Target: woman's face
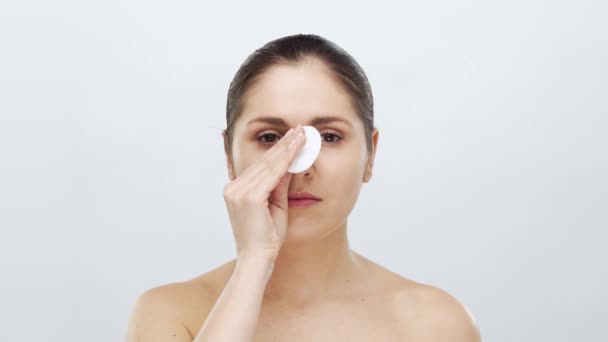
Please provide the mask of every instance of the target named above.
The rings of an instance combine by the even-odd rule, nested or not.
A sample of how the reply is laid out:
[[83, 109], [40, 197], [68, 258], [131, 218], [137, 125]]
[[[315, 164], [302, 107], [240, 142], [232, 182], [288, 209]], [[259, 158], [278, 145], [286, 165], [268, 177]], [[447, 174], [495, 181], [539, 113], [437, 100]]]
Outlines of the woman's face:
[[[325, 65], [317, 59], [308, 59], [297, 64], [275, 65], [268, 69], [246, 93], [243, 100], [243, 112], [234, 125], [232, 159], [227, 158], [229, 175], [232, 180], [242, 173], [285, 134], [288, 129], [298, 124], [314, 126], [321, 134], [322, 146], [319, 156], [311, 167], [302, 173], [293, 175], [289, 187], [289, 192], [309, 192], [323, 199], [309, 208], [289, 208], [289, 227], [285, 243], [297, 241], [301, 242], [317, 239], [331, 233], [345, 223], [358, 197], [362, 184], [370, 180], [378, 136], [378, 130], [373, 131], [373, 153], [368, 153], [366, 146], [364, 127], [350, 101], [349, 94], [333, 79]], [[315, 124], [314, 119], [333, 117], [339, 120]], [[274, 122], [264, 122], [263, 118], [275, 118]]]

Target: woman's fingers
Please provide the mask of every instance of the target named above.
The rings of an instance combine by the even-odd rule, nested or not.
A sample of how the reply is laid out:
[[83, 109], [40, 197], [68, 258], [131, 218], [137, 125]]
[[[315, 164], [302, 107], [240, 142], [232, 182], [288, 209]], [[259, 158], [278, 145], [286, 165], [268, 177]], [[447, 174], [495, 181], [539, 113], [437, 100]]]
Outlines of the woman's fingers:
[[240, 190], [252, 197], [256, 195], [261, 199], [268, 199], [269, 193], [275, 188], [259, 188], [258, 186], [262, 179], [272, 178], [275, 187], [286, 172], [290, 162], [296, 154], [289, 155], [290, 150], [289, 146], [297, 139], [298, 135], [303, 135], [303, 130], [300, 124], [294, 129], [290, 129], [279, 141], [263, 154], [261, 158], [253, 164], [249, 166], [245, 172], [240, 176], [243, 186]]
[[300, 147], [305, 141], [305, 135], [302, 129], [300, 133], [296, 133], [297, 136], [293, 139], [284, 151], [282, 156], [277, 157], [268, 168], [268, 173], [260, 177], [259, 183], [256, 187], [265, 193], [270, 193], [276, 188], [283, 177], [288, 171], [289, 166], [294, 159]]
[[288, 130], [284, 136], [280, 138], [278, 142], [269, 149], [255, 162], [247, 167], [245, 171], [238, 177], [234, 180], [245, 185], [250, 184], [252, 179], [257, 179], [256, 175], [264, 171], [264, 165], [261, 164], [261, 161], [265, 160], [274, 153], [281, 150], [281, 145], [286, 144], [290, 137], [293, 133], [294, 129]]
[[[302, 130], [299, 124], [296, 128], [292, 128], [274, 145], [270, 149], [264, 153], [256, 164], [256, 165], [252, 167], [252, 180], [258, 180], [262, 176], [268, 172], [269, 167], [271, 167], [277, 159], [280, 159], [284, 154], [291, 141], [296, 138], [298, 133]], [[255, 185], [256, 181], [253, 181], [254, 186]]]

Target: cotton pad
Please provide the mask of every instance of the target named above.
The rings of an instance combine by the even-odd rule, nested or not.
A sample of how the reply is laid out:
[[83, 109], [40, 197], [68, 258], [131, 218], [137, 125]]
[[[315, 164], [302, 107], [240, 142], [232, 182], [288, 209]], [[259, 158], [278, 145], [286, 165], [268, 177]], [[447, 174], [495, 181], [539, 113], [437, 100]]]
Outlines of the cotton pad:
[[314, 162], [318, 156], [320, 152], [321, 146], [321, 136], [319, 131], [315, 127], [311, 126], [303, 126], [304, 133], [306, 138], [305, 145], [301, 147], [298, 153], [288, 169], [288, 172], [295, 173], [300, 173], [304, 171], [310, 167]]

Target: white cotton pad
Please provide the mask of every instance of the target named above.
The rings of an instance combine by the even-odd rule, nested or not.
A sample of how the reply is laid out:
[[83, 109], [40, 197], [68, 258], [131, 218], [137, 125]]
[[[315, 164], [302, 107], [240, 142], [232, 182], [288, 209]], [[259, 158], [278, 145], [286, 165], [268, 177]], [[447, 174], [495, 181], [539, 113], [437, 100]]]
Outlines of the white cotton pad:
[[314, 162], [318, 156], [320, 152], [321, 146], [321, 136], [319, 131], [315, 127], [311, 126], [303, 126], [304, 133], [306, 138], [305, 145], [301, 147], [298, 153], [288, 169], [288, 172], [295, 173], [300, 173], [304, 171], [310, 167]]

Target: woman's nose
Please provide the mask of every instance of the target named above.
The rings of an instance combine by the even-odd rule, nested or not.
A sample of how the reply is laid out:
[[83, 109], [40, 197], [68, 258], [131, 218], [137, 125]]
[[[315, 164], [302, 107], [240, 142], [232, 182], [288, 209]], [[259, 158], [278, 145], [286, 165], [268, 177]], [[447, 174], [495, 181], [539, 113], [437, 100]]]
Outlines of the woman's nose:
[[288, 169], [289, 172], [297, 174], [308, 170], [313, 164], [319, 155], [321, 147], [321, 136], [319, 131], [314, 126], [303, 126], [305, 137], [305, 144], [300, 149]]

